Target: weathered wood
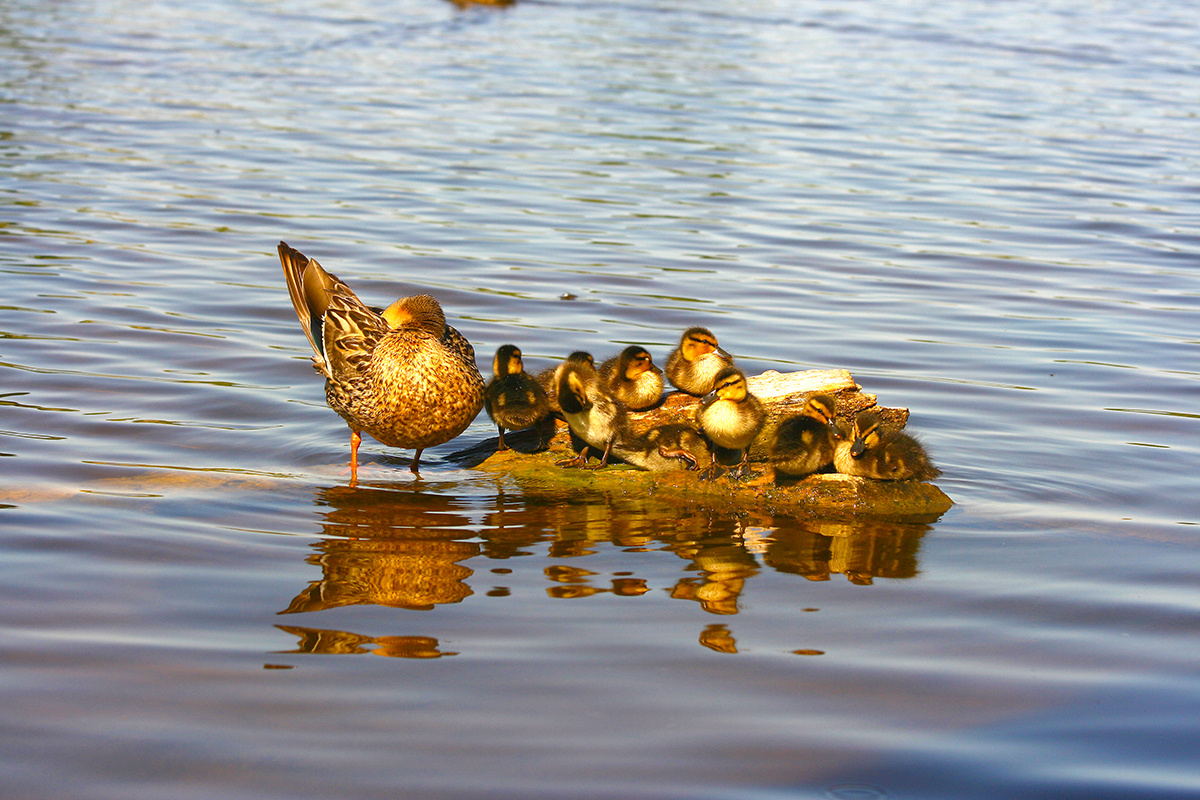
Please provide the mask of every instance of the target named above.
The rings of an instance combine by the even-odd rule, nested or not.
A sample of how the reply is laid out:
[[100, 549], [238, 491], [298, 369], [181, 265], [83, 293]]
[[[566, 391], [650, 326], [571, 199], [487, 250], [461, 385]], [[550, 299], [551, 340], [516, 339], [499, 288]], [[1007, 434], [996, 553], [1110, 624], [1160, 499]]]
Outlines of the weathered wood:
[[[560, 420], [539, 430], [505, 435], [513, 450], [497, 452], [494, 438], [448, 457], [458, 463], [507, 476], [535, 491], [577, 488], [654, 493], [663, 499], [830, 518], [856, 517], [931, 522], [951, 507], [952, 501], [933, 484], [910, 481], [879, 481], [834, 474], [813, 475], [801, 480], [777, 479], [765, 459], [776, 430], [782, 421], [797, 413], [809, 396], [822, 392], [836, 398], [839, 422], [846, 429], [859, 411], [873, 406], [888, 426], [903, 427], [908, 419], [908, 409], [878, 407], [875, 396], [864, 392], [846, 370], [815, 370], [791, 373], [768, 372], [746, 379], [751, 392], [758, 396], [768, 413], [763, 432], [751, 448], [751, 460], [760, 475], [741, 482], [724, 477], [704, 482], [692, 471], [647, 472], [624, 466], [611, 466], [599, 471], [560, 468], [554, 462], [573, 455], [568, 427]], [[672, 392], [658, 407], [629, 415], [637, 433], [665, 423], [693, 424], [699, 398]]]

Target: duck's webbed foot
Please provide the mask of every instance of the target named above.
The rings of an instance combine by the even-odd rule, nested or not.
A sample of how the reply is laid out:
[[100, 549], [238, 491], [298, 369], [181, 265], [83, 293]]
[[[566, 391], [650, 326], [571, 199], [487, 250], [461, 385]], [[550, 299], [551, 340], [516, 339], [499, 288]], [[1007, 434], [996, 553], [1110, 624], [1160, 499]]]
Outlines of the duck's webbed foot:
[[587, 464], [589, 451], [589, 447], [585, 446], [576, 457], [557, 461], [555, 465], [565, 468], [588, 468]]
[[687, 462], [686, 470], [694, 471], [698, 469], [699, 463], [695, 456], [688, 451], [683, 449], [671, 450], [660, 446], [659, 451], [660, 456], [667, 458], [675, 458]]

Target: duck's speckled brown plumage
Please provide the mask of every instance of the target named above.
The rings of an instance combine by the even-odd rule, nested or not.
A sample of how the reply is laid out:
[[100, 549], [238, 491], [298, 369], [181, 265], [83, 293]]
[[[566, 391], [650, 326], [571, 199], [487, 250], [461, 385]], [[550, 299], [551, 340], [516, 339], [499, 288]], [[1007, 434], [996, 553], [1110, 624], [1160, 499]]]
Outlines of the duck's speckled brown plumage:
[[493, 377], [485, 389], [485, 409], [498, 428], [499, 450], [507, 449], [504, 439], [504, 430], [520, 430], [535, 425], [550, 413], [548, 397], [540, 384], [524, 371], [521, 351], [515, 345], [507, 344], [497, 349], [493, 362]]
[[676, 349], [669, 355], [665, 369], [667, 379], [679, 390], [695, 396], [703, 396], [712, 389], [717, 375], [733, 364], [732, 356], [721, 348], [712, 332], [702, 327], [691, 327], [684, 332]]
[[930, 481], [942, 473], [930, 460], [924, 448], [916, 438], [901, 431], [882, 431], [878, 414], [866, 409], [856, 417], [851, 434], [837, 443], [834, 459], [835, 469], [844, 474], [881, 480], [898, 480], [915, 479], [919, 481]]
[[426, 295], [402, 298], [380, 315], [364, 305], [345, 283], [287, 244], [280, 241], [278, 251], [293, 304], [315, 354], [312, 362], [326, 379], [326, 402], [347, 422], [352, 432], [352, 478], [356, 476], [358, 439], [363, 432], [388, 446], [417, 450], [410, 468], [416, 474], [422, 449], [446, 442], [463, 432], [483, 407], [484, 382], [476, 367], [473, 347], [459, 332], [447, 324], [439, 302]]
[[770, 450], [769, 459], [777, 472], [794, 476], [805, 476], [827, 467], [833, 463], [835, 448], [835, 437], [840, 435], [835, 421], [836, 409], [834, 398], [828, 395], [818, 394], [807, 399], [798, 416], [791, 417], [780, 424]]

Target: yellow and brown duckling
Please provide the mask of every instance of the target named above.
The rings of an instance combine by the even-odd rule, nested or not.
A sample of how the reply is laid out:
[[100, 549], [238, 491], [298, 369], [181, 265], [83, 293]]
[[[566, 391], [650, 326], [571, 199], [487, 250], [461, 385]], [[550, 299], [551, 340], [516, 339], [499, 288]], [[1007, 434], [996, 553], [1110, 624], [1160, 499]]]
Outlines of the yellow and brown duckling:
[[642, 346], [630, 345], [617, 355], [605, 360], [598, 369], [601, 385], [610, 395], [629, 410], [638, 411], [651, 408], [661, 400], [664, 383], [662, 370], [654, 365], [650, 353]]
[[[765, 421], [765, 411], [759, 399], [749, 392], [744, 374], [737, 367], [727, 367], [716, 376], [712, 390], [704, 396], [696, 411], [696, 418], [704, 434], [715, 447], [741, 452], [741, 459], [732, 472], [732, 477], [741, 477], [748, 472], [749, 447], [761, 431]], [[701, 477], [714, 477], [719, 471], [715, 452]]]
[[882, 480], [900, 480], [913, 479], [926, 482], [937, 477], [942, 473], [931, 461], [920, 442], [912, 436], [901, 431], [885, 431], [881, 429], [879, 415], [868, 410], [859, 413], [854, 422], [852, 432], [836, 444], [834, 463], [838, 473]]
[[[624, 409], [601, 388], [598, 376], [589, 359], [566, 360], [558, 369], [556, 394], [561, 411], [573, 434], [585, 443], [577, 457], [558, 462], [558, 466], [597, 469], [606, 466], [619, 432], [625, 427]], [[603, 452], [600, 461], [595, 467], [587, 464], [591, 447]]]
[[547, 394], [534, 378], [524, 371], [521, 350], [513, 344], [506, 344], [497, 349], [493, 362], [493, 378], [485, 387], [484, 405], [488, 415], [498, 427], [499, 450], [508, 449], [503, 438], [505, 430], [518, 430], [534, 426], [551, 412]]
[[806, 400], [799, 414], [783, 421], [778, 428], [769, 453], [769, 459], [776, 472], [792, 476], [805, 476], [819, 471], [833, 464], [836, 440], [841, 436], [836, 420], [836, 407], [834, 398], [824, 394], [817, 394]]
[[619, 431], [613, 452], [626, 462], [645, 470], [658, 472], [683, 469], [698, 470], [701, 461], [708, 462], [712, 457], [703, 436], [691, 426], [677, 423], [668, 423], [654, 427], [640, 435], [633, 434], [626, 429]]
[[667, 379], [679, 390], [695, 396], [703, 396], [712, 390], [717, 375], [734, 364], [732, 356], [721, 348], [712, 332], [702, 327], [691, 327], [684, 332], [678, 346], [668, 357], [665, 370]]
[[280, 241], [278, 251], [293, 305], [314, 352], [313, 365], [325, 378], [326, 400], [351, 428], [351, 479], [357, 479], [357, 452], [363, 432], [389, 446], [416, 450], [409, 470], [418, 475], [422, 450], [451, 440], [468, 427], [484, 404], [484, 382], [478, 371], [472, 345], [446, 321], [439, 301], [427, 295], [402, 298], [380, 314], [365, 306], [346, 284], [298, 251]]
[[547, 395], [551, 411], [557, 414], [561, 414], [562, 410], [559, 404], [558, 397], [559, 378], [566, 367], [573, 364], [585, 364], [594, 369], [595, 365], [592, 355], [585, 351], [574, 351], [561, 362], [538, 372], [534, 378]]

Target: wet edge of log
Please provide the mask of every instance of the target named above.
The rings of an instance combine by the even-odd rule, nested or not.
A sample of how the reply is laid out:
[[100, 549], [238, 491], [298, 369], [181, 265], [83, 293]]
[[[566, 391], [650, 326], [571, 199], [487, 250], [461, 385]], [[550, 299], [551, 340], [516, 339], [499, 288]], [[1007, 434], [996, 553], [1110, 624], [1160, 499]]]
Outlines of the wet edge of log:
[[[933, 484], [914, 481], [879, 481], [825, 473], [798, 480], [775, 476], [766, 461], [767, 450], [780, 423], [798, 412], [808, 397], [819, 392], [835, 396], [839, 422], [845, 429], [861, 409], [874, 407], [888, 426], [902, 428], [907, 422], [909, 409], [878, 406], [876, 396], [864, 392], [846, 370], [814, 370], [789, 373], [768, 372], [748, 378], [748, 386], [768, 410], [766, 425], [751, 449], [751, 462], [759, 476], [740, 482], [723, 477], [704, 482], [692, 471], [648, 472], [624, 465], [613, 465], [597, 471], [559, 468], [554, 462], [573, 456], [569, 431], [562, 420], [549, 421], [541, 430], [506, 433], [506, 441], [515, 449], [496, 453], [496, 437], [447, 456], [451, 462], [508, 477], [528, 490], [558, 493], [568, 489], [651, 495], [666, 501], [830, 519], [856, 518], [897, 521], [932, 522], [952, 507], [952, 500]], [[693, 424], [697, 398], [673, 392], [655, 409], [630, 415], [634, 428], [641, 431], [670, 422]], [[538, 446], [549, 439], [548, 448]]]

